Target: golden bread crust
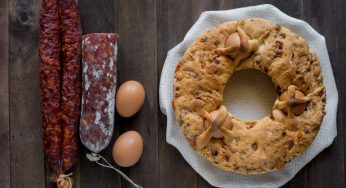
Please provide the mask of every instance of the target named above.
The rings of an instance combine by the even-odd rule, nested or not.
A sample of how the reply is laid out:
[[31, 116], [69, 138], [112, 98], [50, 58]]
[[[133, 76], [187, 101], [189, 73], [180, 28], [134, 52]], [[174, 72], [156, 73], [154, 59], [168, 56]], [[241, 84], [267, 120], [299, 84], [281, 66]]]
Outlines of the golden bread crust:
[[[194, 41], [185, 53], [176, 68], [174, 80], [174, 98], [173, 102], [176, 118], [183, 132], [193, 149], [215, 165], [225, 170], [234, 172], [252, 174], [263, 173], [282, 168], [292, 159], [303, 152], [313, 141], [318, 131], [325, 113], [325, 94], [319, 62], [317, 57], [311, 50], [303, 38], [288, 29], [263, 19], [249, 19], [237, 21], [227, 22], [213, 28]], [[283, 110], [274, 108], [271, 114], [259, 120], [248, 122], [232, 117], [232, 126], [231, 130], [234, 134], [234, 138], [229, 144], [220, 139], [211, 138], [204, 148], [196, 147], [196, 138], [207, 130], [204, 125], [205, 118], [200, 112], [211, 112], [219, 108], [223, 101], [223, 93], [226, 83], [234, 72], [243, 69], [253, 69], [259, 70], [271, 77], [279, 97], [292, 84], [309, 97], [305, 111], [301, 114], [290, 117]], [[218, 53], [218, 49], [224, 48], [226, 39], [229, 35], [238, 31], [238, 26], [252, 39], [256, 39], [259, 45], [247, 58], [243, 59], [236, 65], [232, 57]]]

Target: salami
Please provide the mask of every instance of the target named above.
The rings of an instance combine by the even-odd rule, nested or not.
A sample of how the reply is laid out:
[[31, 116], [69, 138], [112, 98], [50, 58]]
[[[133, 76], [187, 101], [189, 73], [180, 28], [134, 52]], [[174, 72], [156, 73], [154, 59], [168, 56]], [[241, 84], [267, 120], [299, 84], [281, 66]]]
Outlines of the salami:
[[82, 94], [82, 105], [80, 127], [80, 137], [83, 144], [90, 150], [97, 153], [104, 149], [109, 143], [112, 137], [114, 120], [114, 109], [116, 85], [116, 80], [117, 70], [116, 66], [117, 44], [118, 35], [114, 33], [95, 33], [82, 36], [82, 81], [83, 85]]
[[61, 96], [60, 76], [61, 72], [60, 55], [60, 37], [59, 28], [58, 5], [56, 0], [43, 0], [43, 2], [40, 14], [40, 28], [41, 26], [40, 38], [39, 55], [41, 60], [40, 67], [40, 82], [41, 98], [43, 129], [44, 152], [50, 166], [54, 171], [58, 173], [62, 170], [60, 164], [61, 142], [61, 106], [60, 102]]
[[79, 13], [76, 1], [74, 0], [59, 0], [59, 9], [60, 27], [62, 42], [63, 71], [62, 78], [62, 119], [63, 131], [62, 152], [61, 156], [62, 164], [62, 169], [67, 172], [75, 163], [77, 159], [78, 145], [78, 127], [80, 116], [81, 81], [81, 43], [80, 45], [81, 37], [81, 27]]

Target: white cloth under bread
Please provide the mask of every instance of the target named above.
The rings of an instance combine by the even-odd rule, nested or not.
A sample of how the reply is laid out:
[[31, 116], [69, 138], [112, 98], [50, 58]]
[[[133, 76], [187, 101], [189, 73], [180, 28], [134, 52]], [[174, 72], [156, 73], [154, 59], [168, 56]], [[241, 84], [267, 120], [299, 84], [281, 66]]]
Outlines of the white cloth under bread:
[[[222, 11], [211, 11], [203, 12], [200, 17], [188, 32], [182, 42], [168, 52], [161, 75], [159, 94], [161, 111], [167, 116], [167, 127], [166, 138], [167, 142], [177, 148], [184, 158], [196, 172], [200, 174], [204, 179], [212, 185], [218, 187], [231, 187], [235, 188], [252, 187], [278, 187], [283, 185], [293, 178], [301, 168], [302, 168], [324, 149], [331, 145], [337, 133], [336, 126], [336, 121], [338, 97], [334, 76], [332, 70], [324, 37], [315, 31], [310, 25], [303, 21], [288, 16], [272, 5], [261, 5]], [[245, 175], [224, 171], [214, 166], [208, 161], [200, 156], [192, 150], [179, 127], [175, 119], [174, 112], [171, 105], [173, 97], [173, 80], [175, 67], [182, 57], [184, 53], [191, 43], [199, 36], [213, 27], [224, 22], [255, 17], [263, 18], [288, 28], [302, 36], [317, 55], [320, 61], [327, 96], [326, 113], [317, 136], [310, 147], [302, 154], [289, 163], [283, 170], [279, 170], [259, 175]], [[256, 105], [256, 101], [242, 101], [242, 98], [238, 98], [236, 103], [231, 101], [232, 96], [249, 95], [250, 90], [239, 85], [230, 87], [226, 87], [224, 104], [229, 107], [230, 101], [233, 105], [230, 110], [232, 114], [236, 114], [246, 119], [250, 119], [263, 117], [263, 108], [266, 104]], [[265, 79], [247, 78], [258, 82], [256, 84], [265, 87], [269, 87]], [[271, 93], [266, 93], [267, 89], [264, 89], [258, 92], [262, 92], [262, 96], [270, 97]], [[249, 74], [238, 75], [246, 77], [252, 76], [256, 77], [258, 74]], [[226, 88], [238, 88], [243, 88], [231, 90]], [[273, 101], [267, 105], [273, 105]], [[243, 92], [236, 94], [233, 92]]]

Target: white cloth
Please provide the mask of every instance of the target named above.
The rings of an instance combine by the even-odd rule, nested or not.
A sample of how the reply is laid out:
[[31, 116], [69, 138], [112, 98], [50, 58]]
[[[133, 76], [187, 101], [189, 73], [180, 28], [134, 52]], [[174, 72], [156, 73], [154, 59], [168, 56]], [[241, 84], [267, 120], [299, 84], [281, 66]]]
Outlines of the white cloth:
[[[199, 18], [186, 35], [183, 41], [168, 52], [163, 68], [161, 76], [159, 92], [161, 110], [167, 117], [167, 126], [166, 139], [168, 143], [176, 147], [191, 167], [213, 186], [238, 188], [242, 187], [278, 187], [283, 185], [293, 178], [300, 169], [314, 158], [319, 153], [324, 149], [331, 145], [337, 133], [336, 126], [336, 117], [337, 111], [338, 95], [324, 37], [315, 31], [310, 25], [303, 21], [288, 16], [272, 5], [261, 5], [222, 11], [211, 11], [203, 12]], [[320, 61], [327, 96], [326, 113], [317, 136], [310, 147], [304, 153], [293, 160], [283, 169], [259, 175], [246, 175], [229, 172], [219, 169], [193, 151], [189, 145], [178, 125], [171, 105], [173, 97], [173, 85], [174, 71], [176, 66], [191, 43], [199, 36], [216, 25], [229, 21], [255, 17], [264, 18], [288, 28], [302, 36], [317, 55]], [[250, 108], [243, 110], [232, 102], [231, 113], [235, 113], [246, 119], [260, 118], [264, 115], [260, 108]], [[271, 94], [266, 93], [264, 88], [262, 95], [270, 99], [272, 98]], [[226, 86], [225, 100], [226, 107], [229, 92]], [[253, 75], [262, 76], [258, 74], [250, 74], [245, 72], [243, 76], [246, 77]], [[244, 102], [237, 98], [237, 102], [244, 108]], [[268, 82], [264, 79], [257, 84], [267, 83]], [[254, 105], [256, 101], [249, 104], [253, 107], [262, 105]], [[238, 92], [250, 92], [246, 89]], [[268, 105], [273, 105], [273, 101]]]

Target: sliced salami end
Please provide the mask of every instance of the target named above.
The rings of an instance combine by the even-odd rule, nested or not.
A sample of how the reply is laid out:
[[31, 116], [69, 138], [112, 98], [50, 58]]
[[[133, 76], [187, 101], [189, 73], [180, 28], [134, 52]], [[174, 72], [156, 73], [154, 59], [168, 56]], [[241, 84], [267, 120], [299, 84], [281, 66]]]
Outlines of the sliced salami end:
[[80, 138], [85, 147], [86, 147], [93, 152], [97, 153], [107, 147], [112, 137], [114, 125], [114, 115], [117, 68], [116, 60], [117, 52], [117, 45], [118, 35], [114, 33], [93, 33], [82, 36], [82, 43], [82, 104], [80, 126]]

